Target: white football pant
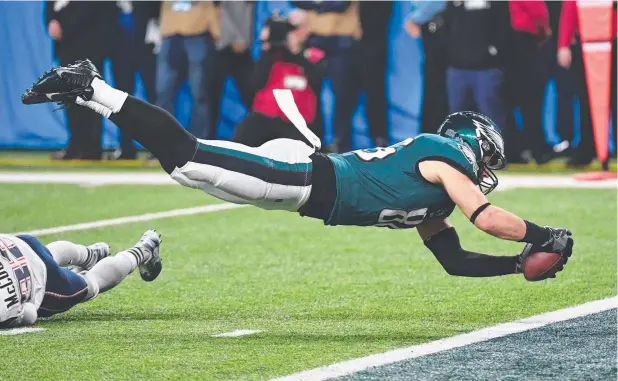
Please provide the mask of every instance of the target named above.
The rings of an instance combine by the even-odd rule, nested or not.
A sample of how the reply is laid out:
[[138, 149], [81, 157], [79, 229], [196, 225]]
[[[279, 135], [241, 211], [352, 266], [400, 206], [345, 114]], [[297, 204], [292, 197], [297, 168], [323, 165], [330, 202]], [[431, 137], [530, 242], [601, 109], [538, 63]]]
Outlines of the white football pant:
[[312, 162], [310, 158], [315, 150], [303, 142], [290, 139], [276, 139], [268, 142], [257, 148], [226, 141], [198, 140], [198, 145], [192, 160], [180, 168], [176, 168], [171, 174], [172, 178], [182, 185], [203, 190], [206, 193], [223, 200], [239, 204], [250, 204], [265, 209], [296, 211], [308, 200], [311, 190]]

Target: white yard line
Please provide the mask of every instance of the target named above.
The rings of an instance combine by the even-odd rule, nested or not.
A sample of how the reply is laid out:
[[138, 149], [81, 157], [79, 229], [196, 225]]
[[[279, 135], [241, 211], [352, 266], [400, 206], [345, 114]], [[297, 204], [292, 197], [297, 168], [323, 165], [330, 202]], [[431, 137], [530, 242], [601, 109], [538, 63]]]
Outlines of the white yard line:
[[306, 371], [275, 379], [270, 381], [320, 381], [345, 376], [368, 369], [428, 355], [501, 337], [538, 328], [550, 324], [585, 316], [618, 307], [618, 298], [614, 297], [587, 303], [577, 306], [542, 314], [519, 320], [514, 321], [435, 341], [368, 356]]
[[212, 336], [212, 337], [223, 338], [230, 338], [244, 336], [262, 332], [262, 330], [249, 330], [245, 329], [243, 330], [235, 330], [231, 332], [224, 333], [213, 335]]
[[7, 336], [25, 334], [23, 333], [39, 332], [45, 330], [42, 328], [28, 327], [25, 327], [21, 328], [16, 328], [4, 330], [0, 330], [0, 336]]
[[[177, 183], [164, 173], [127, 173], [119, 172], [107, 173], [85, 172], [0, 172], [0, 183], [48, 183], [77, 184], [90, 186], [107, 185], [172, 185]], [[116, 218], [36, 230], [19, 233], [23, 234], [42, 235], [56, 234], [71, 231], [76, 231], [167, 218], [192, 215], [242, 207], [248, 205], [239, 205], [227, 203], [219, 204], [154, 213]], [[561, 175], [557, 176], [520, 176], [506, 175], [500, 177], [500, 185], [496, 190], [507, 190], [517, 188], [601, 188], [616, 189], [618, 182], [613, 180], [582, 182], [577, 181], [570, 176]]]
[[155, 173], [129, 172], [29, 172], [0, 172], [0, 183], [15, 183], [19, 184], [32, 183], [67, 184], [90, 185], [160, 185], [169, 185], [178, 184], [164, 172], [160, 171]]
[[191, 215], [214, 212], [223, 210], [232, 209], [248, 206], [228, 203], [216, 204], [190, 208], [178, 209], [162, 212], [153, 213], [109, 219], [77, 224], [61, 226], [12, 234], [28, 234], [36, 236], [55, 234], [72, 231], [77, 231], [124, 224], [138, 222], [142, 222], [166, 218]]
[[579, 181], [568, 175], [538, 176], [523, 176], [511, 175], [509, 176], [499, 176], [499, 187], [495, 190], [504, 190], [518, 188], [583, 188], [606, 189], [618, 189], [618, 180], [580, 181]]
[[[91, 185], [167, 185], [178, 184], [162, 171], [154, 173], [134, 172], [33, 172], [5, 172], [0, 172], [0, 183], [45, 183]], [[617, 188], [618, 184], [617, 180], [588, 181], [584, 182], [575, 180], [572, 175], [501, 175], [498, 189], [529, 188]]]

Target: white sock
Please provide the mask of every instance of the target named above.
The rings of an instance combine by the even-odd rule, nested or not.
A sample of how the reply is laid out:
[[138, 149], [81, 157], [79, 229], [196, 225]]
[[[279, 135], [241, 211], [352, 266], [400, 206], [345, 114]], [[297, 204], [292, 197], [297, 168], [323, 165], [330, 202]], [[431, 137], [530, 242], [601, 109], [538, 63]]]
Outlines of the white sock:
[[76, 97], [76, 104], [89, 108], [94, 111], [102, 115], [106, 118], [110, 117], [112, 113], [112, 110], [102, 105], [91, 100], [92, 101], [85, 101], [82, 99], [78, 97], [77, 99]]
[[107, 84], [102, 80], [98, 78], [94, 78], [91, 85], [94, 91], [92, 101], [100, 104], [108, 108], [114, 113], [119, 112], [123, 105], [128, 95], [127, 93], [116, 89], [112, 87]]
[[76, 244], [66, 241], [57, 241], [49, 244], [47, 246], [55, 261], [62, 267], [73, 265], [86, 268], [91, 266], [97, 259], [86, 246]]
[[116, 286], [137, 268], [138, 266], [151, 258], [151, 253], [137, 248], [132, 248], [119, 253], [114, 256], [107, 257], [98, 262], [93, 268], [84, 275], [84, 277], [88, 283], [88, 291], [87, 300], [91, 299], [100, 293], [108, 290]]

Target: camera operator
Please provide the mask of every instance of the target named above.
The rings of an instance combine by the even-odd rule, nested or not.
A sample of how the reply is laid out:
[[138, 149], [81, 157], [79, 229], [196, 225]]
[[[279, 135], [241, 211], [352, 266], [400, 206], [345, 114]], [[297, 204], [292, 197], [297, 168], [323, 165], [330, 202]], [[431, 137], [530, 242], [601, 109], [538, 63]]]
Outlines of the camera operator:
[[263, 45], [263, 52], [256, 65], [253, 77], [253, 88], [255, 92], [250, 113], [236, 127], [232, 141], [255, 147], [277, 138], [287, 138], [306, 141], [305, 137], [297, 130], [280, 109], [273, 94], [273, 89], [290, 89], [299, 110], [309, 127], [319, 138], [323, 140], [323, 123], [320, 106], [321, 85], [323, 78], [324, 52], [314, 48], [305, 49], [304, 44], [308, 36], [304, 13], [296, 11], [290, 14], [289, 18], [275, 14], [268, 19], [260, 37]]

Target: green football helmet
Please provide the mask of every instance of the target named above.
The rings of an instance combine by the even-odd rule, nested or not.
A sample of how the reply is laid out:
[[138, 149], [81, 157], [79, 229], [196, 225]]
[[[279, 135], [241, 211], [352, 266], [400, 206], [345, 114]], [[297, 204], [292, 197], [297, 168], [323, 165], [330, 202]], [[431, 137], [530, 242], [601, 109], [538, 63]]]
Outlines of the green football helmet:
[[455, 140], [467, 147], [472, 151], [476, 165], [477, 184], [483, 193], [487, 194], [497, 187], [498, 183], [498, 179], [493, 171], [503, 169], [506, 165], [506, 161], [504, 153], [504, 142], [497, 126], [491, 119], [484, 115], [470, 111], [464, 111], [451, 114], [445, 120], [438, 130], [438, 134]]

